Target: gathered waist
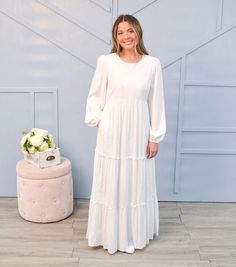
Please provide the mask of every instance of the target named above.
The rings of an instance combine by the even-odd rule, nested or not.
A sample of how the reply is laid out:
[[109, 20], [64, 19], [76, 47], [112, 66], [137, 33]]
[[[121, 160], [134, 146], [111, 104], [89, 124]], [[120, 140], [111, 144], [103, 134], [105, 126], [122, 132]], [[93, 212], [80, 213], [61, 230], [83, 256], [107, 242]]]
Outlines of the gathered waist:
[[109, 99], [105, 104], [105, 106], [121, 105], [125, 105], [126, 107], [131, 106], [144, 105], [148, 105], [147, 100], [136, 98], [131, 99], [125, 98], [121, 98], [117, 99]]

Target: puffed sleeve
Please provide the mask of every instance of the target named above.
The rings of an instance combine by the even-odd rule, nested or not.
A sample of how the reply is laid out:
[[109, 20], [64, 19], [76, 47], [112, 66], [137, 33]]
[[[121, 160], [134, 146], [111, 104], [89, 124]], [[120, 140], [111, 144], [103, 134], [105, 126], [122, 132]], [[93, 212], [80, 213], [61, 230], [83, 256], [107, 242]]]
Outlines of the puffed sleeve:
[[107, 82], [107, 75], [105, 63], [105, 56], [103, 55], [98, 57], [96, 69], [94, 74], [87, 99], [85, 122], [88, 126], [93, 127], [97, 125], [101, 118], [102, 112], [105, 105], [106, 94]]
[[164, 98], [163, 85], [162, 70], [160, 61], [156, 58], [154, 74], [152, 78], [151, 87], [149, 92], [148, 101], [149, 110], [150, 118], [150, 126], [149, 141], [153, 142], [158, 143], [163, 140], [164, 137], [166, 132], [166, 128], [165, 107]]

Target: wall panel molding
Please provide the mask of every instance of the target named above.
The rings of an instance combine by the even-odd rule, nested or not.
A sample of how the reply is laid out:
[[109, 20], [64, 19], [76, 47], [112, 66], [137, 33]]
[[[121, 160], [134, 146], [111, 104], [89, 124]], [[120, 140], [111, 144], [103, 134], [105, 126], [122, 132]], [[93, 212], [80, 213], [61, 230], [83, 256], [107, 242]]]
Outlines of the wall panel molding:
[[[46, 0], [35, 0], [35, 1], [49, 9], [53, 12], [60, 16], [64, 19], [73, 24], [87, 33], [91, 35], [101, 41], [109, 45], [111, 44], [111, 39], [106, 38], [103, 34], [96, 31], [92, 29], [87, 25], [83, 25], [79, 20], [58, 7], [57, 6], [50, 3]], [[93, 2], [92, 0], [91, 2]]]
[[222, 28], [223, 12], [224, 0], [219, 0], [218, 5], [217, 15], [216, 30], [217, 31], [221, 30]]
[[183, 149], [181, 152], [181, 154], [192, 154], [197, 155], [195, 154], [202, 155], [206, 154], [209, 155], [236, 155], [236, 150], [220, 150], [204, 149]]
[[111, 6], [106, 5], [106, 4], [99, 2], [101, 1], [93, 0], [89, 0], [89, 1], [100, 8], [108, 13], [111, 13], [112, 11], [112, 10]]
[[177, 127], [176, 146], [175, 166], [174, 177], [174, 193], [178, 193], [179, 192], [180, 182], [180, 174], [181, 156], [182, 136], [183, 115], [184, 101], [184, 80], [186, 69], [186, 58], [184, 55], [181, 60], [181, 69], [180, 78], [178, 106], [178, 112]]
[[119, 0], [112, 0], [112, 25], [114, 23], [118, 16], [118, 15], [119, 5], [118, 7]]
[[41, 30], [34, 26], [29, 23], [21, 16], [12, 12], [12, 11], [4, 7], [0, 7], [0, 13], [1, 13], [9, 18], [18, 24], [22, 26], [39, 36], [43, 38], [54, 45], [58, 48], [70, 55], [79, 61], [92, 68], [93, 69], [95, 69], [95, 65], [93, 65], [81, 57], [79, 56], [68, 48], [58, 40], [57, 40], [51, 36], [42, 32]]
[[53, 120], [54, 124], [53, 126], [55, 134], [53, 135], [55, 141], [59, 148], [59, 135], [58, 114], [58, 88], [46, 87], [39, 87], [35, 88], [29, 87], [0, 87], [0, 95], [4, 93], [10, 94], [14, 94], [25, 93], [30, 94], [30, 102], [29, 104], [31, 112], [31, 120], [30, 122], [31, 128], [35, 127], [35, 117], [36, 113], [35, 106], [35, 94], [45, 93], [49, 93], [53, 94], [53, 102], [54, 106], [53, 113]]
[[225, 29], [222, 29], [218, 31], [213, 33], [209, 36], [204, 38], [195, 44], [194, 47], [193, 47], [180, 55], [175, 57], [174, 58], [167, 61], [168, 62], [163, 62], [163, 66], [164, 68], [168, 67], [174, 63], [182, 58], [182, 57], [190, 55], [192, 53], [193, 53], [200, 48], [211, 42], [225, 34], [235, 29], [236, 28], [236, 24], [233, 25]]
[[146, 8], [150, 6], [159, 1], [160, 0], [153, 0], [151, 1], [149, 2], [151, 3], [146, 4], [141, 8], [132, 13], [132, 15], [136, 15], [137, 14]]
[[216, 87], [235, 87], [236, 89], [236, 81], [219, 81], [215, 80], [209, 81], [193, 80], [185, 80], [184, 82], [185, 86], [199, 86]]
[[236, 127], [183, 127], [182, 130], [182, 132], [194, 132], [217, 133], [236, 133]]
[[235, 87], [236, 90], [236, 82], [234, 81], [227, 82], [223, 81], [204, 81], [188, 80], [184, 80], [185, 70], [186, 67], [184, 58], [182, 58], [181, 65], [181, 74], [179, 95], [178, 112], [178, 124], [177, 128], [176, 149], [175, 170], [174, 185], [174, 193], [178, 194], [180, 189], [180, 179], [181, 157], [182, 154], [197, 154], [202, 155], [200, 154], [217, 155], [236, 155], [236, 150], [220, 150], [198, 149], [182, 149], [182, 134], [185, 132], [189, 132], [194, 133], [198, 132], [205, 133], [236, 133], [236, 127], [183, 127], [183, 122], [184, 110], [183, 112], [184, 104], [184, 96], [185, 86], [193, 86], [212, 87], [212, 90], [214, 90], [214, 87]]

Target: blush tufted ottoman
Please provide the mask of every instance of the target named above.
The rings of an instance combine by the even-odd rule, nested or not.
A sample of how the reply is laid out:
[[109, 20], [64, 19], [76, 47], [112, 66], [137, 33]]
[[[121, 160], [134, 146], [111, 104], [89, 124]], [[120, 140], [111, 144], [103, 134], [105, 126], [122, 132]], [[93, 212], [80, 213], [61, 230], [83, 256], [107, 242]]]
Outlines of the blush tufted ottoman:
[[21, 216], [28, 221], [44, 223], [62, 220], [72, 214], [73, 210], [73, 186], [70, 161], [66, 157], [61, 157], [61, 164], [41, 169], [23, 160], [18, 161], [16, 166], [17, 178], [18, 209]]

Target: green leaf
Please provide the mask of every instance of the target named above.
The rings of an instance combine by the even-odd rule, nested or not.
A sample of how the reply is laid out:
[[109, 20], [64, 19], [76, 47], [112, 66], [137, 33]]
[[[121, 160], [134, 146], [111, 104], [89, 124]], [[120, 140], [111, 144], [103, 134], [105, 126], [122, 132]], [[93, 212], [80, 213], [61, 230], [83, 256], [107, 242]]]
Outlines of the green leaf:
[[27, 134], [27, 132], [23, 130], [21, 130], [21, 133], [23, 136]]

